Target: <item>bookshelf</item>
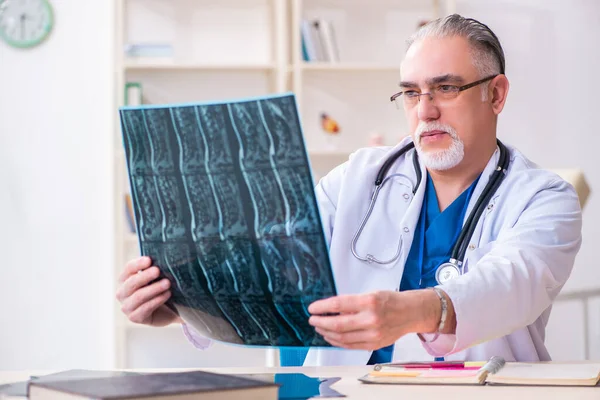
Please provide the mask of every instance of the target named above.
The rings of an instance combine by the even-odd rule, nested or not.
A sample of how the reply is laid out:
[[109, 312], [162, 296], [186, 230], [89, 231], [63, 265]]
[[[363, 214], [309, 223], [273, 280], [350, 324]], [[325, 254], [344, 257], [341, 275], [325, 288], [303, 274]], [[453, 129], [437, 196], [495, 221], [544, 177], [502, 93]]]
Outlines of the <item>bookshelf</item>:
[[[346, 160], [353, 150], [367, 145], [370, 132], [380, 133], [388, 145], [398, 141], [406, 130], [404, 116], [388, 101], [399, 79], [399, 64], [404, 53], [404, 41], [422, 19], [429, 19], [455, 11], [454, 1], [437, 0], [117, 0], [116, 5], [115, 83], [118, 107], [125, 105], [124, 87], [127, 82], [140, 82], [145, 103], [171, 103], [229, 99], [292, 91], [296, 96], [315, 180]], [[263, 349], [248, 349], [218, 345], [201, 352], [188, 345], [179, 327], [149, 328], [129, 322], [121, 312], [119, 304], [115, 302], [115, 368], [218, 366], [223, 356], [241, 365], [261, 365], [272, 363], [277, 354]], [[125, 212], [124, 199], [129, 190], [118, 115], [115, 121], [114, 153], [115, 211], [115, 281], [127, 261], [139, 254], [137, 237], [129, 228]], [[302, 58], [301, 29], [302, 19], [325, 18], [334, 26], [340, 57], [338, 62], [307, 62]], [[340, 124], [341, 132], [335, 137], [327, 136], [321, 129], [320, 113], [327, 113]], [[159, 55], [148, 51], [146, 56], [125, 54], [125, 45], [162, 45]], [[173, 349], [167, 358], [157, 348], [171, 345]]]

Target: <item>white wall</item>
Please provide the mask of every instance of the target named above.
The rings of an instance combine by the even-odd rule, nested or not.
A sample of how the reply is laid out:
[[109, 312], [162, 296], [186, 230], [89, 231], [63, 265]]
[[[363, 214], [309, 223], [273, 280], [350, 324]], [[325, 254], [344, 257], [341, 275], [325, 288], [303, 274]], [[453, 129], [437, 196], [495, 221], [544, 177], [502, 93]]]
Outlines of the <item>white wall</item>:
[[0, 42], [0, 247], [2, 256], [0, 270], [0, 369], [22, 369], [90, 367], [112, 367], [113, 308], [112, 167], [110, 156], [113, 130], [113, 2], [105, 0], [89, 1], [53, 0], [57, 26], [48, 41], [37, 49], [17, 51]]

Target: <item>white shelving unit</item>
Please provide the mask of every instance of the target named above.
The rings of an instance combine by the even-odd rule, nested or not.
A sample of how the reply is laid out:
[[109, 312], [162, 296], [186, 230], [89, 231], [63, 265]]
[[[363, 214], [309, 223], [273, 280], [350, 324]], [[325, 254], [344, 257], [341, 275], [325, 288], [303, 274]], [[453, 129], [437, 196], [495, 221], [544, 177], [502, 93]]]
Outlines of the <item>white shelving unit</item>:
[[[386, 144], [392, 144], [405, 135], [406, 128], [402, 114], [389, 101], [399, 79], [399, 64], [404, 53], [403, 42], [423, 18], [429, 19], [454, 11], [454, 2], [437, 0], [116, 0], [117, 32], [115, 82], [118, 94], [117, 105], [124, 105], [124, 87], [126, 82], [141, 82], [145, 102], [157, 104], [228, 99], [291, 91], [295, 93], [315, 178], [319, 178], [332, 168], [346, 161], [353, 150], [367, 145], [368, 134], [374, 130], [384, 135]], [[116, 368], [210, 366], [220, 365], [215, 360], [225, 358], [239, 365], [262, 365], [274, 356], [266, 351], [219, 345], [201, 353], [186, 343], [179, 327], [150, 329], [128, 322], [116, 304]], [[139, 254], [137, 236], [128, 229], [124, 208], [124, 195], [128, 192], [126, 166], [119, 122], [117, 117], [114, 143], [115, 177], [116, 243], [115, 278], [119, 275], [126, 262]], [[300, 25], [302, 18], [328, 18], [335, 27], [341, 60], [337, 63], [303, 62], [301, 55]], [[170, 43], [174, 50], [169, 57], [126, 58], [123, 47], [129, 43]], [[328, 138], [320, 129], [320, 116], [323, 111], [340, 123], [340, 137]]]

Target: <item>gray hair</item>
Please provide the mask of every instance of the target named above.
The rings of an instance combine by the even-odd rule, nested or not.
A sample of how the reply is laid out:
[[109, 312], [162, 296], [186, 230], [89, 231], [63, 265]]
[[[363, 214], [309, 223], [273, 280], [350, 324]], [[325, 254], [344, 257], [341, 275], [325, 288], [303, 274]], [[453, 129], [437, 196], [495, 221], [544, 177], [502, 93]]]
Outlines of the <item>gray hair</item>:
[[[487, 77], [492, 75], [505, 73], [505, 56], [501, 45], [497, 37], [488, 26], [474, 19], [469, 18], [465, 18], [457, 14], [453, 14], [448, 16], [434, 20], [424, 25], [407, 40], [407, 49], [416, 41], [429, 37], [435, 37], [440, 38], [444, 37], [457, 36], [467, 39], [471, 46], [471, 52], [473, 63], [481, 78]], [[486, 99], [487, 95], [488, 82], [482, 86], [482, 94]]]

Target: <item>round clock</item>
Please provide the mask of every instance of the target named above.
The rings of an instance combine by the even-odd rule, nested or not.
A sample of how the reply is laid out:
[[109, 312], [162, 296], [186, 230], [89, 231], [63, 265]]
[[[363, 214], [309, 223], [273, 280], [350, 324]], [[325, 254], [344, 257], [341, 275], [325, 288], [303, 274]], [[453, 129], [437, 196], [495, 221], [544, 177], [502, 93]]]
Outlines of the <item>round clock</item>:
[[52, 8], [47, 0], [0, 0], [0, 38], [10, 45], [19, 48], [28, 48], [36, 46], [46, 39], [52, 30], [54, 19]]

